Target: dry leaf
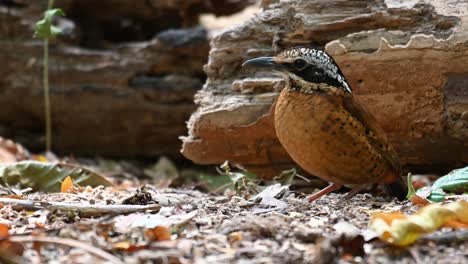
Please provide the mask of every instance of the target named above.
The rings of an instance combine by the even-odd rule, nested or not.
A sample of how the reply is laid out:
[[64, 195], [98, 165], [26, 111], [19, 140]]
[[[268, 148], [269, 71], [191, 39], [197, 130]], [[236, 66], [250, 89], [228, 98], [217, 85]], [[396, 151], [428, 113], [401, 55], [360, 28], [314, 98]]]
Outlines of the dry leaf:
[[171, 234], [168, 228], [163, 226], [156, 226], [158, 227], [147, 229], [145, 232], [145, 236], [152, 241], [163, 241], [170, 240], [171, 238]]
[[26, 198], [22, 196], [13, 194], [8, 195], [0, 196], [0, 198], [8, 198], [12, 199], [25, 200]]
[[4, 184], [8, 184], [11, 186], [19, 184], [23, 188], [31, 188], [35, 191], [52, 192], [59, 192], [61, 189], [61, 184], [68, 176], [72, 177], [74, 184], [84, 186], [89, 185], [93, 187], [102, 185], [105, 186], [111, 186], [112, 184], [102, 176], [92, 171], [81, 166], [71, 164], [59, 163], [51, 163], [28, 160], [14, 163], [0, 163], [0, 179]]
[[243, 240], [243, 236], [241, 232], [233, 232], [229, 234], [228, 239], [229, 243], [232, 244], [236, 242], [241, 241]]
[[195, 210], [189, 213], [184, 213], [172, 215], [167, 217], [159, 213], [158, 214], [140, 213], [135, 213], [123, 216], [119, 216], [114, 219], [114, 226], [117, 231], [123, 233], [132, 232], [130, 231], [134, 228], [142, 227], [146, 228], [151, 229], [155, 228], [159, 226], [169, 227], [180, 226], [185, 224], [196, 216], [198, 210]]
[[64, 193], [72, 193], [73, 191], [73, 181], [71, 177], [69, 176], [68, 175], [62, 183], [61, 186], [61, 192]]
[[137, 252], [135, 251], [141, 250], [147, 248], [147, 246], [143, 245], [137, 245], [133, 244], [128, 241], [120, 241], [122, 242], [117, 242], [112, 244], [113, 249], [125, 251], [128, 253]]
[[131, 245], [129, 241], [121, 241], [119, 242], [113, 243], [112, 246], [113, 249], [122, 250], [127, 250], [130, 246]]
[[458, 228], [465, 228], [468, 224], [468, 202], [462, 201], [452, 203], [443, 205], [437, 204], [431, 204], [420, 209], [416, 214], [409, 216], [404, 215], [400, 213], [379, 213], [373, 214], [369, 224], [370, 229], [376, 232], [382, 240], [395, 245], [404, 246], [414, 243], [421, 235], [432, 232], [444, 226], [448, 226]]
[[430, 203], [428, 200], [417, 195], [414, 195], [409, 198], [409, 200], [415, 205], [426, 205]]
[[[13, 242], [9, 240], [3, 240], [1, 241], [0, 242], [0, 256], [4, 258], [13, 258], [18, 257], [23, 255], [24, 249], [23, 245], [22, 244], [17, 242]], [[15, 263], [17, 262], [12, 262]]]
[[23, 149], [25, 148], [19, 144], [16, 143], [11, 140], [0, 137], [0, 162], [15, 162], [27, 159], [29, 155], [27, 150]]
[[5, 239], [9, 237], [9, 226], [5, 224], [0, 224], [0, 240], [1, 240]]

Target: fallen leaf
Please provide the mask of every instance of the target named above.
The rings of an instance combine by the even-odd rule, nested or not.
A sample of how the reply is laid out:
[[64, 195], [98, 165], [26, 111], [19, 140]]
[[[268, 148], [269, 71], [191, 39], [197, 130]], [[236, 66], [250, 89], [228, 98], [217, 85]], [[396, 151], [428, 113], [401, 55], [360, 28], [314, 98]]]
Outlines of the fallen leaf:
[[377, 212], [372, 215], [384, 221], [385, 221], [386, 224], [391, 225], [394, 220], [401, 219], [406, 219], [407, 217], [407, 216], [401, 213], [397, 212], [387, 213]]
[[72, 193], [73, 191], [73, 181], [71, 177], [69, 176], [68, 175], [62, 183], [61, 186], [61, 192], [64, 193]]
[[1, 240], [5, 239], [9, 237], [9, 226], [5, 224], [0, 223], [0, 240]]
[[113, 249], [125, 251], [128, 253], [137, 252], [135, 251], [141, 250], [147, 248], [147, 246], [145, 245], [137, 245], [133, 244], [128, 241], [120, 241], [122, 242], [117, 242], [112, 244]]
[[451, 227], [455, 226], [454, 222], [459, 224], [456, 226], [464, 226], [468, 225], [468, 202], [462, 201], [461, 201], [443, 205], [437, 204], [430, 204], [420, 209], [416, 214], [409, 216], [404, 215], [400, 213], [377, 213], [372, 215], [369, 225], [369, 228], [376, 232], [382, 240], [395, 245], [402, 246], [406, 246], [415, 242], [420, 236], [434, 231], [444, 226], [450, 225]]
[[250, 199], [252, 201], [260, 201], [267, 197], [272, 198], [279, 198], [289, 191], [289, 187], [287, 186], [283, 186], [279, 183], [277, 183], [269, 186], [259, 193]]
[[448, 174], [440, 178], [433, 183], [432, 186], [425, 187], [419, 188], [414, 194], [424, 199], [426, 199], [432, 202], [440, 202], [444, 201], [448, 193], [460, 192], [464, 192], [468, 191], [468, 166], [463, 168], [454, 170]]
[[278, 183], [277, 184], [271, 185], [266, 188], [261, 192], [255, 196], [250, 199], [250, 201], [255, 202], [259, 202], [263, 208], [255, 208], [251, 213], [258, 214], [269, 212], [276, 210], [281, 210], [287, 208], [288, 204], [282, 200], [276, 199], [283, 197], [289, 190], [289, 186], [283, 186]]
[[73, 179], [74, 184], [84, 186], [89, 185], [93, 187], [100, 186], [98, 185], [108, 186], [113, 185], [103, 177], [85, 168], [78, 166], [69, 164], [40, 162], [36, 161], [21, 161], [23, 162], [11, 163], [0, 163], [0, 182], [10, 186], [19, 184], [24, 188], [31, 187], [34, 191], [53, 192], [59, 192], [61, 188], [61, 183], [68, 175]]
[[8, 198], [12, 199], [25, 200], [26, 198], [22, 196], [13, 194], [8, 195], [0, 196], [0, 198]]
[[154, 228], [158, 226], [170, 227], [184, 224], [191, 220], [197, 214], [197, 210], [187, 213], [172, 215], [168, 217], [160, 214], [156, 214], [136, 213], [124, 216], [119, 216], [114, 219], [114, 225], [116, 230], [121, 233], [125, 233], [129, 232], [134, 228], [142, 227], [147, 228]]
[[334, 230], [335, 228], [336, 233], [340, 235], [343, 235], [349, 237], [354, 237], [360, 234], [360, 229], [359, 229], [351, 223], [343, 221], [341, 221], [332, 226]]
[[456, 229], [468, 229], [468, 223], [464, 223], [456, 220], [449, 220], [443, 225], [446, 227], [448, 227]]
[[430, 203], [428, 200], [417, 195], [414, 195], [409, 198], [409, 200], [415, 205], [426, 205]]
[[171, 234], [168, 228], [164, 226], [156, 226], [156, 227], [148, 229], [145, 232], [145, 236], [152, 241], [163, 241], [170, 240], [171, 238]]
[[246, 171], [236, 172], [232, 172], [231, 167], [228, 161], [225, 161], [220, 167], [221, 170], [218, 170], [219, 173], [225, 176], [228, 176], [232, 183], [236, 194], [244, 197], [248, 197], [259, 192], [258, 187], [259, 180], [258, 180], [256, 175], [252, 173]]
[[233, 232], [229, 234], [228, 239], [229, 243], [232, 244], [236, 242], [242, 241], [243, 239], [243, 237], [242, 232]]
[[294, 178], [298, 175], [296, 170], [294, 167], [293, 169], [287, 170], [282, 171], [279, 175], [273, 177], [273, 181], [281, 184], [282, 185], [288, 185], [288, 186], [292, 185]]
[[[24, 246], [20, 243], [16, 242], [13, 242], [9, 240], [4, 240], [0, 241], [0, 255], [2, 259], [2, 260], [7, 259], [14, 259], [23, 255], [24, 250]], [[21, 263], [19, 262], [12, 262], [15, 263]]]
[[0, 162], [16, 162], [22, 160], [27, 159], [29, 155], [28, 151], [22, 146], [21, 145], [16, 143], [11, 140], [0, 137]]

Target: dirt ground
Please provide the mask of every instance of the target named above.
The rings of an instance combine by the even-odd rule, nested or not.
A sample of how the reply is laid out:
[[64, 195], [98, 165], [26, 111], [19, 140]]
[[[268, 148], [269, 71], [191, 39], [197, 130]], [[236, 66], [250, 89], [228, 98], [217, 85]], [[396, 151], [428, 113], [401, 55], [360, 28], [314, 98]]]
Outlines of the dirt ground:
[[[467, 234], [448, 229], [439, 231], [419, 240], [415, 245], [405, 248], [391, 247], [378, 240], [367, 228], [370, 214], [376, 211], [398, 211], [411, 214], [418, 209], [409, 202], [400, 202], [366, 193], [360, 194], [341, 204], [336, 203], [346, 194], [334, 193], [311, 203], [305, 201], [304, 196], [279, 185], [272, 195], [259, 200], [254, 198], [247, 199], [232, 194], [214, 195], [186, 189], [161, 189], [148, 185], [144, 188], [146, 203], [158, 203], [162, 206], [158, 212], [135, 213], [128, 216], [113, 216], [87, 217], [68, 212], [52, 211], [46, 209], [33, 211], [17, 210], [6, 204], [0, 210], [1, 222], [9, 224], [11, 237], [20, 237], [23, 253], [23, 257], [2, 256], [2, 262], [37, 263], [115, 263], [119, 259], [124, 263], [467, 263]], [[27, 195], [27, 199], [52, 202], [78, 202], [82, 204], [118, 204], [137, 193], [137, 186], [129, 181], [113, 188], [83, 188], [77, 193], [33, 194]], [[151, 239], [145, 230], [160, 223], [170, 226], [171, 237]], [[39, 242], [33, 239], [38, 237], [46, 238]], [[118, 259], [107, 257], [109, 253]]]

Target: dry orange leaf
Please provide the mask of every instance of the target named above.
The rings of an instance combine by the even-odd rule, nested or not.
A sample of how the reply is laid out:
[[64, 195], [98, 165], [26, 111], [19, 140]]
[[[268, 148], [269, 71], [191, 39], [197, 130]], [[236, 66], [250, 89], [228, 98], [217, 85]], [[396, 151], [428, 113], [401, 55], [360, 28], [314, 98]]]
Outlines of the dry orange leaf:
[[241, 232], [233, 232], [229, 234], [228, 239], [229, 243], [232, 243], [230, 244], [243, 240], [243, 236]]
[[23, 245], [21, 243], [13, 242], [9, 240], [1, 240], [0, 243], [0, 256], [4, 257], [6, 259], [17, 256], [18, 257], [23, 255], [24, 249]]
[[5, 224], [0, 224], [0, 240], [4, 239], [9, 237], [9, 226]]
[[458, 229], [468, 229], [468, 223], [464, 223], [456, 220], [449, 220], [448, 222], [443, 225], [446, 227], [448, 227]]
[[120, 241], [122, 242], [117, 242], [112, 245], [113, 248], [119, 250], [125, 251], [129, 253], [135, 252], [139, 250], [141, 250], [147, 248], [147, 246], [143, 245], [137, 245], [133, 244], [128, 241]]
[[12, 199], [25, 200], [26, 198], [22, 196], [18, 195], [10, 194], [12, 195], [5, 195], [0, 197], [3, 198], [7, 198]]
[[170, 240], [171, 238], [171, 234], [168, 228], [163, 226], [156, 226], [158, 227], [147, 229], [145, 232], [146, 237], [152, 241], [161, 241]]
[[71, 177], [69, 176], [68, 175], [62, 183], [61, 186], [61, 192], [64, 193], [72, 193], [73, 191], [73, 181]]
[[407, 217], [407, 216], [403, 214], [398, 212], [386, 213], [381, 212], [377, 212], [373, 214], [373, 217], [375, 217], [379, 218], [389, 225], [392, 224], [393, 221], [397, 219], [406, 219]]
[[468, 224], [468, 202], [464, 201], [459, 201], [444, 205], [438, 204], [431, 204], [422, 208], [415, 214], [410, 216], [406, 216], [399, 213], [377, 213], [372, 215], [369, 225], [369, 228], [375, 231], [381, 239], [389, 243], [400, 246], [406, 246], [415, 242], [420, 236], [434, 231], [444, 226], [448, 226], [456, 228], [465, 228]]
[[415, 194], [413, 195], [408, 199], [415, 205], [426, 205], [430, 203], [427, 199], [421, 197]]

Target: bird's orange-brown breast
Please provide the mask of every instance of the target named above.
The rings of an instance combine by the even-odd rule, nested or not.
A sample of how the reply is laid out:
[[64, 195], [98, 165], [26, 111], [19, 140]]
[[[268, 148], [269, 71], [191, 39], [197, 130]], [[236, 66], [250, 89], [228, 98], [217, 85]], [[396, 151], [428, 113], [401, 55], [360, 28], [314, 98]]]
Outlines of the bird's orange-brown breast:
[[[356, 116], [349, 112], [342, 96], [318, 92], [314, 93], [305, 93], [297, 91], [289, 91], [284, 89], [278, 99], [275, 109], [275, 127], [278, 139], [294, 161], [308, 172], [327, 181], [343, 184], [353, 184], [380, 183], [394, 181], [398, 174], [398, 169], [386, 157], [385, 151], [386, 145], [386, 138], [379, 138]], [[376, 141], [384, 143], [376, 145]]]

